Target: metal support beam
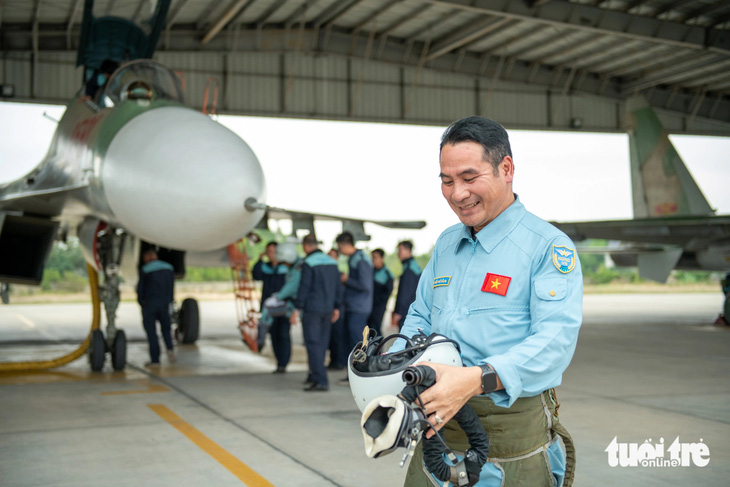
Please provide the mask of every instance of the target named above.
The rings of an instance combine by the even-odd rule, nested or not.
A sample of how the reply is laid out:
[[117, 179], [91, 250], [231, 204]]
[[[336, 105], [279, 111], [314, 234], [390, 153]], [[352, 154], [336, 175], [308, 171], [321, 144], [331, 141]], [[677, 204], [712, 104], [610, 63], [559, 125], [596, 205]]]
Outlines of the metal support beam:
[[41, 0], [35, 0], [33, 20], [32, 23], [32, 52], [31, 79], [31, 97], [35, 98], [37, 95], [36, 88], [37, 90], [38, 65], [39, 47], [39, 22], [41, 6]]
[[414, 19], [423, 13], [429, 10], [433, 5], [420, 5], [413, 10], [402, 16], [382, 30], [377, 32], [377, 33], [381, 38], [386, 37], [391, 33], [406, 23]]
[[66, 28], [66, 45], [68, 50], [72, 50], [72, 45], [71, 34], [73, 26], [81, 4], [81, 0], [75, 0], [69, 12]]
[[658, 17], [675, 9], [685, 4], [692, 3], [696, 3], [696, 0], [680, 0], [665, 4], [653, 12], [653, 17]]
[[685, 79], [692, 79], [702, 75], [702, 73], [709, 70], [714, 71], [727, 69], [730, 65], [730, 59], [708, 59], [708, 56], [695, 56], [695, 59], [687, 59], [683, 62], [672, 63], [672, 65], [662, 70], [656, 71], [654, 75], [637, 81], [632, 83], [628, 83], [622, 88], [622, 93], [626, 94], [645, 89], [653, 86], [672, 83]]
[[335, 2], [327, 8], [314, 19], [310, 22], [314, 25], [315, 29], [324, 24], [328, 27], [332, 26], [334, 23], [348, 12], [363, 0], [349, 0], [349, 2]]
[[250, 0], [235, 0], [230, 6], [228, 10], [222, 15], [206, 33], [201, 41], [201, 44], [206, 44], [214, 38], [238, 13]]
[[[539, 63], [548, 65], [551, 64], [554, 60], [562, 58], [573, 53], [584, 49], [591, 44], [602, 41], [607, 36], [605, 35], [596, 36], [590, 33], [588, 36], [573, 42], [572, 45], [566, 48], [561, 47], [552, 53], [549, 53], [545, 56], [537, 60]], [[565, 62], [560, 64], [566, 64]]]
[[505, 25], [513, 22], [509, 19], [490, 16], [479, 18], [465, 26], [461, 27], [449, 33], [435, 42], [431, 53], [428, 54], [427, 61], [431, 61], [445, 54], [468, 45], [482, 38], [488, 34]]
[[139, 0], [139, 1], [131, 19], [129, 19], [133, 22], [137, 22], [141, 13], [143, 7], [146, 2], [147, 4], [147, 0]]
[[181, 12], [185, 6], [190, 0], [179, 0], [171, 10], [167, 18], [167, 22], [166, 26], [168, 30], [176, 23]]
[[394, 6], [398, 4], [398, 2], [392, 1], [387, 4], [374, 12], [352, 28], [353, 31], [358, 31], [367, 26], [372, 22], [376, 21], [377, 18]]
[[706, 90], [703, 90], [699, 93], [698, 93], [691, 112], [690, 116], [687, 121], [688, 126], [693, 122], [705, 98], [706, 94]]
[[628, 54], [621, 54], [614, 56], [609, 60], [603, 62], [600, 66], [600, 70], [611, 73], [613, 77], [621, 77], [633, 72], [640, 71], [664, 62], [675, 54], [675, 49], [664, 45], [658, 44], [645, 49], [639, 48]]
[[723, 10], [729, 7], [726, 2], [719, 2], [715, 4], [711, 4], [703, 5], [695, 9], [690, 11], [683, 15], [679, 21], [683, 23], [686, 23], [692, 20], [697, 19], [702, 16], [705, 16], [714, 11]]
[[276, 0], [271, 6], [256, 19], [255, 23], [257, 29], [260, 29], [269, 19], [287, 0]]
[[632, 15], [628, 13], [598, 8], [594, 6], [563, 1], [557, 2], [550, 2], [537, 9], [531, 8], [521, 1], [485, 0], [424, 0], [428, 3], [475, 13], [506, 17], [596, 33], [606, 33], [617, 36], [697, 49], [704, 49], [726, 53], [730, 52], [730, 36], [725, 36], [726, 32], [683, 24], [676, 22], [641, 16]]

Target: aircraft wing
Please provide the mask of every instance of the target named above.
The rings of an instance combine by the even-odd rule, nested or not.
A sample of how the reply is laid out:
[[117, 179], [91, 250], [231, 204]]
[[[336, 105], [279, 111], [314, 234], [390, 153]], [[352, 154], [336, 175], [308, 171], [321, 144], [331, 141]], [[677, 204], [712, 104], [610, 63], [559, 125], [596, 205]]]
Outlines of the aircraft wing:
[[719, 215], [717, 216], [706, 216], [674, 217], [624, 220], [602, 221], [567, 222], [552, 222], [555, 226], [564, 232], [575, 241], [581, 241], [589, 238], [660, 244], [685, 246], [698, 239], [705, 241], [720, 240], [730, 235], [730, 215]]
[[87, 187], [89, 184], [85, 182], [77, 184], [42, 187], [35, 187], [32, 189], [20, 188], [22, 183], [17, 183], [8, 184], [5, 188], [0, 187], [0, 210], [13, 211], [48, 216], [58, 216], [62, 211], [69, 194], [73, 191]]
[[253, 201], [247, 201], [246, 206], [250, 209], [265, 209], [265, 216], [261, 224], [266, 227], [267, 219], [279, 220], [284, 219], [291, 219], [293, 233], [298, 230], [302, 229], [314, 232], [314, 220], [327, 221], [340, 221], [343, 225], [343, 231], [350, 231], [357, 240], [369, 240], [369, 236], [365, 234], [364, 227], [364, 223], [373, 223], [387, 228], [402, 229], [421, 229], [425, 227], [426, 221], [387, 221], [355, 218], [280, 208], [271, 206]]
[[[364, 233], [364, 223], [373, 223], [387, 228], [402, 229], [420, 229], [425, 227], [426, 221], [386, 221], [354, 218], [279, 208], [248, 200], [245, 205], [251, 210], [265, 210], [265, 216], [257, 228], [267, 228], [267, 219], [282, 220], [290, 219], [292, 223], [292, 233], [302, 229], [314, 233], [314, 221], [340, 221], [343, 225], [343, 231], [350, 231], [356, 240], [369, 240], [369, 236]], [[207, 252], [186, 252], [186, 265], [212, 267], [229, 267], [229, 260], [226, 248]]]
[[641, 277], [665, 283], [670, 273], [679, 263], [685, 250], [706, 248], [711, 244], [722, 244], [727, 242], [730, 234], [730, 214], [718, 216], [695, 216], [606, 221], [552, 223], [575, 241], [581, 241], [589, 238], [615, 240], [633, 244], [602, 248], [588, 247], [580, 249], [581, 252], [609, 253], [616, 264], [622, 266], [637, 266]]

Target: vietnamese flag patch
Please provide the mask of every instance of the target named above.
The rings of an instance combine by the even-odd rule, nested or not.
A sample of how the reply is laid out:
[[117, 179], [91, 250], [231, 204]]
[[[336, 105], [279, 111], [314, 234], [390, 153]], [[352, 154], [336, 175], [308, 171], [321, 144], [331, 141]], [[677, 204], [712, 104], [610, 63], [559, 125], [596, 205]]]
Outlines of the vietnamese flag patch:
[[506, 295], [511, 279], [510, 277], [489, 273], [488, 273], [484, 281], [481, 291], [500, 295], [501, 296], [506, 296]]

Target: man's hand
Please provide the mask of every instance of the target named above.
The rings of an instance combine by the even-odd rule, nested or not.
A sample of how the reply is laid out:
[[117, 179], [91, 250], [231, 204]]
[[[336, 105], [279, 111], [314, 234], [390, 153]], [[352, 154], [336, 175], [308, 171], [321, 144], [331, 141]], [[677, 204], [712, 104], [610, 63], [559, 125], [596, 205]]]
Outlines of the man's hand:
[[345, 285], [348, 279], [348, 275], [344, 273], [341, 273], [341, 283]]
[[290, 316], [289, 319], [289, 323], [292, 325], [296, 325], [299, 321], [299, 315], [298, 310], [294, 310]]
[[393, 327], [398, 327], [399, 322], [401, 319], [402, 317], [403, 316], [397, 313], [393, 313], [391, 323]]
[[[481, 367], [459, 367], [429, 362], [422, 362], [415, 365], [424, 365], [432, 368], [436, 373], [436, 383], [421, 394], [428, 418], [438, 431], [463, 407], [471, 397], [481, 394]], [[426, 438], [431, 438], [436, 433], [430, 428], [426, 434]], [[436, 420], [437, 415], [441, 421]]]
[[331, 320], [332, 323], [334, 323], [338, 320], [340, 316], [340, 312], [339, 309], [334, 309], [332, 313]]

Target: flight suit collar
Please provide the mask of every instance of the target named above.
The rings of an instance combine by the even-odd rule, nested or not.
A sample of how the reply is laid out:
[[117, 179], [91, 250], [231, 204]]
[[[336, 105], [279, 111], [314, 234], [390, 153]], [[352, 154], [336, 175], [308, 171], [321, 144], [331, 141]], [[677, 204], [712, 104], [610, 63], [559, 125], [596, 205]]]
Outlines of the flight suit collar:
[[[484, 228], [476, 234], [476, 239], [488, 254], [506, 237], [511, 233], [526, 213], [525, 206], [521, 203], [517, 194], [515, 194], [515, 201]], [[465, 241], [473, 242], [471, 231], [471, 227], [463, 225], [462, 232], [462, 236], [459, 244], [455, 246], [455, 254], [459, 251]]]

